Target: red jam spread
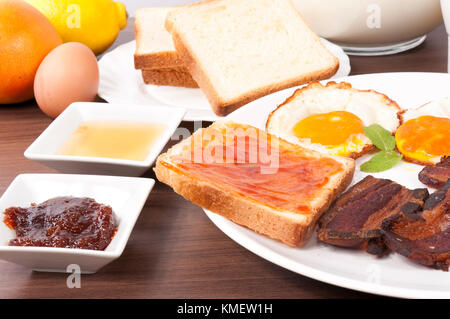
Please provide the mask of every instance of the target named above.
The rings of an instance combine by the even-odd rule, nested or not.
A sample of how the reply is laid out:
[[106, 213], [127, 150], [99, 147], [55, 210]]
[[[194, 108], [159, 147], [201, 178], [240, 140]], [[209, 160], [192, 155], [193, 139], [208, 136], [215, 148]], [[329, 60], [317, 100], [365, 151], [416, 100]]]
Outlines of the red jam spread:
[[75, 248], [98, 250], [104, 250], [110, 243], [117, 230], [117, 223], [115, 215], [111, 207], [106, 205], [100, 204], [90, 198], [62, 197], [57, 197], [48, 200], [38, 205], [34, 204], [27, 208], [13, 207], [8, 208], [4, 213], [4, 221], [7, 226], [16, 231], [17, 238], [13, 239], [9, 242], [9, 246], [29, 246]]
[[[311, 151], [305, 151], [304, 149], [278, 139], [275, 147], [271, 141], [274, 137], [258, 130], [262, 135], [256, 136], [246, 136], [245, 143], [239, 143], [233, 138], [231, 143], [225, 142], [218, 145], [220, 149], [213, 150], [209, 148], [207, 156], [215, 158], [211, 161], [199, 160], [195, 153], [199, 151], [191, 145], [191, 158], [178, 157], [172, 158], [173, 164], [185, 174], [190, 175], [196, 178], [210, 181], [226, 190], [257, 201], [275, 209], [291, 210], [300, 213], [306, 213], [310, 210], [309, 201], [329, 182], [329, 177], [342, 170], [342, 164], [330, 158], [316, 158], [312, 155], [308, 155]], [[276, 169], [271, 171], [268, 167], [267, 161], [261, 163], [260, 158], [266, 158], [268, 153], [274, 160], [276, 157]], [[232, 158], [225, 159], [223, 154], [233, 154]], [[208, 148], [203, 145], [203, 156]], [[257, 156], [250, 153], [256, 151], [261, 153]], [[251, 161], [252, 157], [258, 160]]]

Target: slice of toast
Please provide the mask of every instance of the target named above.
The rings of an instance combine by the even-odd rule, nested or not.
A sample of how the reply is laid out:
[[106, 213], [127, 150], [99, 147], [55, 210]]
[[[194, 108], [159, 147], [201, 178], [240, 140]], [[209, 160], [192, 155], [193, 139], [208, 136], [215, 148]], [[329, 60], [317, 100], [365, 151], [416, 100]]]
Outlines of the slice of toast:
[[324, 47], [319, 38], [307, 25], [290, 0], [208, 0], [179, 8], [168, 13], [166, 21], [166, 28], [171, 34], [176, 49], [194, 79], [206, 95], [215, 113], [219, 115], [225, 115], [245, 104], [260, 97], [282, 89], [298, 85], [314, 80], [326, 79], [335, 74], [339, 66], [339, 60]]
[[192, 78], [188, 71], [183, 67], [175, 67], [171, 68], [151, 69], [145, 69], [141, 70], [143, 78], [145, 84], [160, 85], [174, 86], [192, 88], [198, 88], [197, 84]]
[[331, 203], [352, 181], [354, 170], [354, 159], [327, 155], [292, 144], [251, 126], [229, 122], [217, 121], [208, 128], [198, 130], [190, 137], [174, 146], [165, 153], [159, 156], [154, 169], [158, 180], [170, 186], [178, 193], [190, 201], [227, 218], [254, 231], [280, 241], [291, 246], [303, 245], [311, 235], [318, 219]]
[[136, 69], [154, 69], [178, 67], [183, 66], [183, 61], [176, 51], [171, 37], [164, 26], [167, 13], [173, 9], [173, 7], [154, 7], [150, 8], [142, 8], [137, 10], [135, 14], [135, 27], [136, 49], [134, 59]]

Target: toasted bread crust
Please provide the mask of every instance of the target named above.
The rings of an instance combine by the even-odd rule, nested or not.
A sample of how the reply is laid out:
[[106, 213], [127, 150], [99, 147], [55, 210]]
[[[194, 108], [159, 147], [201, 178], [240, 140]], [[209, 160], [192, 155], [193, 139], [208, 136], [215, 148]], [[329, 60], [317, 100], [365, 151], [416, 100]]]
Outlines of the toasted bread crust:
[[[217, 184], [207, 181], [198, 179], [183, 172], [170, 163], [170, 154], [174, 151], [174, 147], [166, 153], [159, 156], [154, 169], [158, 180], [172, 187], [176, 193], [193, 202], [238, 224], [246, 227], [256, 232], [277, 240], [294, 247], [304, 245], [314, 231], [316, 223], [322, 214], [326, 211], [337, 196], [348, 187], [352, 180], [355, 167], [353, 160], [342, 160], [344, 170], [338, 180], [332, 185], [336, 186], [321, 198], [321, 202], [314, 211], [304, 214], [280, 211], [257, 202], [251, 199], [226, 191]], [[190, 143], [189, 139], [180, 143]]]
[[153, 69], [168, 68], [179, 67], [183, 66], [183, 61], [179, 55], [175, 52], [171, 51], [162, 52], [143, 54], [135, 54], [134, 57], [135, 69]]
[[[214, 86], [202, 68], [192, 49], [188, 47], [188, 44], [183, 41], [182, 37], [174, 26], [173, 22], [170, 18], [171, 13], [169, 13], [165, 25], [166, 29], [171, 33], [175, 48], [193, 78], [198, 84], [206, 96], [215, 114], [219, 116], [224, 116], [232, 112], [242, 106], [252, 101], [269, 94], [288, 88], [304, 84], [314, 80], [322, 80], [327, 79], [334, 75], [339, 70], [339, 60], [334, 56], [332, 56], [334, 61], [330, 67], [319, 71], [301, 75], [278, 83], [270, 84], [248, 92], [230, 100], [226, 100], [222, 99], [219, 93], [215, 90]], [[210, 0], [192, 4], [188, 6], [194, 6], [201, 5], [215, 0]]]
[[184, 67], [177, 67], [173, 68], [153, 69], [146, 69], [142, 70], [142, 74], [143, 78], [145, 84], [162, 85], [174, 86], [192, 88], [198, 88], [198, 86]]

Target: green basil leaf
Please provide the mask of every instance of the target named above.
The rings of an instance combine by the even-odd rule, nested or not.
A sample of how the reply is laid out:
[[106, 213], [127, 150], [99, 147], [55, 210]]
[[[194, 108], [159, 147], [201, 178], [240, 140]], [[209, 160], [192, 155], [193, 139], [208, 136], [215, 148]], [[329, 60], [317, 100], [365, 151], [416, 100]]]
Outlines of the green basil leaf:
[[360, 167], [361, 171], [371, 173], [381, 172], [389, 169], [393, 167], [402, 159], [402, 155], [394, 151], [381, 151], [381, 152], [372, 157], [370, 160], [364, 163]]
[[377, 148], [383, 151], [391, 151], [395, 149], [395, 139], [388, 130], [385, 129], [381, 126], [377, 124], [374, 124], [367, 127], [362, 127], [365, 134]]

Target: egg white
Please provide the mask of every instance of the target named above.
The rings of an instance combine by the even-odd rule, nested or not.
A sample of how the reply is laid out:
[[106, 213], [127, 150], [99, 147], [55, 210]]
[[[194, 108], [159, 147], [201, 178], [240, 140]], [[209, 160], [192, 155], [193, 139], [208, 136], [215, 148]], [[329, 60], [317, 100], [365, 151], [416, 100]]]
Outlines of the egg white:
[[444, 118], [450, 118], [450, 98], [446, 98], [439, 100], [430, 102], [416, 109], [410, 109], [404, 112], [403, 117], [404, 122], [422, 116], [432, 116]]

